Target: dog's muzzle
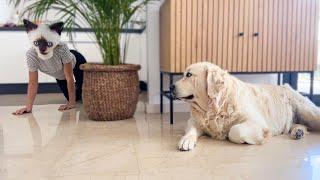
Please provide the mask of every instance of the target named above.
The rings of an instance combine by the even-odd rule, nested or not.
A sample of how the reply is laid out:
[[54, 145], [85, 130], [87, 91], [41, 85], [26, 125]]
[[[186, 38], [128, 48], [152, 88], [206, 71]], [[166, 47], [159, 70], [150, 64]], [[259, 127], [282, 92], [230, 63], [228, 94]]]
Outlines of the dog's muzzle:
[[170, 88], [170, 90], [171, 94], [170, 94], [173, 99], [177, 99], [181, 100], [185, 99], [186, 100], [190, 100], [194, 98], [194, 95], [190, 95], [185, 97], [177, 97], [176, 86], [175, 85], [171, 85]]

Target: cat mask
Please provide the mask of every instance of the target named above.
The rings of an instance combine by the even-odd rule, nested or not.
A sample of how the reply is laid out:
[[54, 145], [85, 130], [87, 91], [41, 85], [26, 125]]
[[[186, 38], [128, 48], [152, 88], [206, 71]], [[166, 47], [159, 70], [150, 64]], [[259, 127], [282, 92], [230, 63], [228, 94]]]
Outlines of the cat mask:
[[46, 24], [42, 24], [38, 25], [32, 22], [25, 19], [24, 18], [23, 22], [27, 32], [29, 40], [32, 46], [36, 51], [38, 55], [42, 60], [46, 60], [51, 58], [53, 55], [53, 51], [56, 46], [60, 43], [61, 35], [61, 33], [63, 29], [63, 22], [54, 23], [50, 25]]

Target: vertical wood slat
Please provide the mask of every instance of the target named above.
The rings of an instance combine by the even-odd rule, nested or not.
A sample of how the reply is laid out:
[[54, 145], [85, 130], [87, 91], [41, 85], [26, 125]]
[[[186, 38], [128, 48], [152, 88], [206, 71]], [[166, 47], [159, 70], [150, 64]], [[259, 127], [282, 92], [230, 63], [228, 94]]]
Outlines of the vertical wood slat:
[[198, 4], [198, 0], [192, 0], [192, 50], [191, 54], [192, 58], [192, 64], [196, 62], [197, 60], [197, 28], [198, 30], [197, 22], [197, 18], [198, 10], [197, 6]]
[[161, 7], [160, 16], [160, 36], [164, 38], [161, 38], [160, 41], [160, 60], [161, 58], [160, 67], [162, 69], [171, 70], [171, 61], [170, 63], [171, 55], [171, 49], [172, 45], [170, 41], [171, 37], [170, 31], [171, 27], [171, 18], [170, 14], [171, 10], [170, 11], [171, 5], [170, 7], [171, 3], [166, 3], [168, 4], [163, 4], [165, 5]]
[[292, 11], [293, 5], [292, 0], [289, 0], [287, 5], [288, 9], [287, 14], [287, 22], [286, 39], [287, 39], [286, 44], [286, 54], [285, 65], [284, 69], [287, 71], [291, 70], [290, 69], [290, 61], [292, 57], [291, 49], [292, 41], [292, 24], [293, 20], [292, 15]]
[[208, 35], [207, 40], [208, 38], [207, 45], [207, 55], [206, 60], [212, 62], [213, 62], [213, 58], [212, 60], [213, 54], [213, 40], [212, 42], [213, 36], [213, 10], [214, 12], [213, 7], [213, 2], [212, 0], [208, 0]]
[[308, 69], [312, 70], [314, 61], [314, 56], [313, 49], [314, 51], [313, 45], [316, 38], [315, 35], [315, 28], [311, 28], [314, 27], [315, 27], [315, 21], [316, 17], [315, 8], [316, 4], [314, 0], [311, 0], [310, 3], [310, 16], [311, 18], [310, 23], [310, 27], [311, 27], [309, 31], [310, 35], [309, 47], [311, 47], [308, 50], [309, 57], [308, 62]]
[[203, 11], [202, 16], [203, 16], [202, 23], [203, 24], [202, 27], [202, 42], [201, 57], [200, 61], [208, 60], [207, 59], [207, 53], [208, 43], [207, 45], [208, 39], [207, 37], [208, 33], [208, 0], [202, 0], [203, 2], [202, 7]]
[[304, 61], [305, 53], [304, 49], [306, 42], [306, 13], [307, 13], [306, 11], [307, 3], [306, 1], [302, 1], [302, 10], [301, 12], [302, 16], [301, 31], [300, 38], [301, 36], [301, 41], [299, 49], [300, 50], [299, 61], [299, 66], [300, 68], [304, 68]]
[[213, 31], [212, 48], [212, 57], [211, 59], [213, 60], [212, 63], [217, 64], [218, 64], [218, 29], [219, 9], [219, 0], [214, 0], [213, 3]]
[[185, 70], [186, 62], [186, 52], [187, 54], [186, 47], [187, 43], [186, 38], [186, 31], [187, 31], [186, 27], [187, 21], [186, 22], [187, 13], [186, 15], [187, 3], [181, 1], [187, 1], [185, 0], [180, 0], [181, 6], [180, 4], [181, 10], [181, 14], [180, 23], [181, 25], [180, 30], [181, 28], [180, 37], [180, 43], [181, 41], [180, 48], [180, 71], [184, 71]]
[[313, 59], [312, 46], [313, 38], [314, 23], [314, 19], [315, 15], [313, 11], [315, 4], [314, 5], [313, 0], [308, 0], [308, 9], [309, 23], [309, 27], [312, 27], [310, 28], [309, 28], [307, 33], [308, 33], [307, 47], [306, 52], [308, 54], [307, 58], [306, 69], [312, 69]]
[[176, 29], [175, 36], [176, 38], [176, 42], [175, 47], [176, 45], [175, 52], [176, 56], [175, 58], [176, 70], [177, 72], [181, 72], [181, 53], [181, 12], [181, 0], [174, 0], [176, 4], [176, 17], [175, 15], [176, 21], [176, 25], [175, 23]]
[[[238, 51], [237, 62], [237, 67], [236, 71], [241, 72], [243, 60], [243, 43], [244, 39], [243, 36], [239, 36], [238, 34]], [[244, 31], [244, 0], [239, 0], [239, 11], [238, 22], [239, 20], [238, 29], [238, 33], [245, 33]], [[243, 34], [245, 35], [247, 34]]]
[[253, 67], [253, 45], [256, 38], [254, 36], [255, 31], [254, 26], [255, 21], [254, 17], [254, 0], [248, 0], [248, 21], [249, 19], [248, 28], [248, 39], [247, 43], [248, 45], [247, 62], [246, 71], [252, 71]]
[[[252, 64], [250, 69], [248, 70], [252, 72], [257, 72], [257, 65], [259, 64], [258, 59], [258, 43], [259, 37], [262, 34], [259, 34], [259, 36], [253, 37], [252, 54], [252, 61], [251, 59]], [[253, 33], [259, 33], [259, 0], [253, 0], [253, 11], [254, 9], [253, 15], [254, 19], [253, 20]]]
[[282, 16], [282, 30], [281, 37], [282, 35], [281, 46], [281, 66], [280, 70], [285, 70], [286, 64], [286, 49], [287, 37], [286, 39], [287, 33], [287, 24], [288, 24], [287, 20], [288, 4], [288, 0], [283, 0], [283, 4], [282, 9], [283, 7]]
[[268, 26], [267, 42], [266, 46], [267, 50], [266, 58], [265, 61], [266, 59], [265, 65], [266, 63], [266, 70], [272, 69], [272, 49], [273, 51], [272, 44], [272, 38], [274, 34], [273, 29], [273, 0], [267, 0], [268, 4], [268, 13], [266, 15], [268, 18], [267, 26]]
[[235, 10], [234, 1], [236, 0], [229, 0], [229, 6], [228, 13], [229, 11], [228, 32], [228, 40], [227, 62], [226, 69], [230, 71], [232, 68], [233, 61], [232, 57], [233, 53], [233, 48], [234, 30], [234, 14]]
[[196, 50], [197, 57], [196, 62], [200, 62], [202, 58], [202, 42], [203, 24], [203, 1], [205, 0], [198, 0], [197, 9], [197, 52]]
[[171, 25], [170, 40], [171, 45], [170, 50], [170, 57], [171, 70], [174, 72], [178, 71], [176, 69], [175, 61], [176, 55], [175, 56], [176, 52], [175, 46], [176, 44], [176, 38], [175, 34], [176, 30], [175, 31], [176, 27], [175, 25], [176, 23], [175, 19], [176, 15], [175, 13], [176, 11], [176, 1], [170, 1], [170, 19], [171, 23], [169, 24]]
[[258, 14], [259, 18], [258, 25], [259, 36], [258, 40], [258, 44], [257, 60], [257, 72], [261, 72], [263, 69], [263, 41], [264, 33], [263, 29], [264, 17], [264, 5], [263, 1], [265, 0], [258, 0], [258, 9], [259, 7]]
[[276, 71], [277, 67], [277, 54], [278, 50], [277, 45], [277, 38], [278, 30], [277, 32], [278, 24], [278, 10], [279, 12], [278, 1], [280, 0], [273, 0], [273, 6], [272, 4], [273, 9], [272, 16], [272, 25], [273, 23], [272, 30], [272, 42], [271, 46], [272, 50], [270, 55], [269, 55], [271, 59], [271, 71]]
[[267, 56], [268, 50], [268, 18], [268, 11], [269, 1], [263, 0], [263, 30], [262, 34], [263, 42], [261, 45], [263, 49], [262, 52], [262, 71], [266, 71], [267, 69], [267, 61], [268, 54]]
[[185, 68], [189, 65], [192, 64], [192, 0], [187, 0], [186, 15], [186, 30], [187, 28], [186, 35], [186, 63], [184, 68]]
[[307, 15], [306, 22], [306, 39], [305, 43], [306, 41], [304, 48], [304, 69], [309, 69], [308, 65], [310, 53], [309, 52], [310, 46], [309, 48], [310, 42], [310, 31], [311, 17], [310, 10], [313, 8], [309, 5], [313, 5], [311, 4], [311, 0], [306, 0], [307, 3], [306, 8], [306, 13], [307, 11], [306, 17]]
[[315, 30], [314, 34], [315, 38], [314, 37], [313, 52], [313, 65], [312, 70], [315, 70], [317, 68], [318, 54], [319, 56], [318, 51], [318, 40], [319, 24], [319, 0], [314, 0], [315, 6], [314, 5], [315, 11]]
[[290, 54], [290, 58], [287, 60], [291, 63], [287, 63], [287, 68], [289, 65], [289, 71], [293, 71], [295, 66], [295, 64], [297, 57], [295, 55], [295, 50], [296, 52], [295, 46], [297, 42], [297, 38], [296, 38], [298, 34], [297, 33], [297, 28], [298, 20], [297, 16], [298, 2], [297, 0], [293, 0], [291, 1], [292, 7], [292, 12], [290, 16], [292, 17], [291, 33]]
[[218, 2], [218, 33], [218, 41], [217, 50], [218, 48], [217, 64], [218, 66], [222, 66], [223, 50], [223, 23], [224, 19], [223, 14], [224, 8], [223, 10], [224, 0], [217, 0]]
[[234, 0], [234, 11], [233, 26], [233, 32], [232, 36], [233, 40], [232, 57], [232, 62], [231, 66], [230, 71], [235, 72], [237, 71], [238, 53], [239, 46], [238, 48], [239, 40], [239, 36], [238, 38], [239, 30], [239, 0]]
[[277, 3], [278, 8], [277, 19], [278, 24], [277, 29], [277, 43], [276, 60], [276, 71], [280, 71], [281, 70], [282, 60], [282, 41], [283, 23], [283, 2], [285, 1], [281, 0], [278, 0], [278, 5]]
[[302, 29], [301, 25], [304, 20], [303, 18], [302, 20], [302, 1], [296, 0], [297, 5], [296, 14], [296, 42], [294, 46], [294, 55], [295, 57], [293, 61], [292, 62], [294, 63], [293, 68], [294, 71], [298, 71], [299, 70], [300, 56], [301, 50], [300, 46], [301, 42]]
[[223, 38], [222, 43], [222, 58], [221, 66], [224, 70], [225, 69], [227, 68], [228, 46], [228, 29], [229, 15], [230, 13], [228, 7], [229, 9], [229, 0], [224, 0], [223, 3], [223, 27], [222, 34]]
[[249, 19], [250, 21], [249, 14], [249, 2], [250, 1], [246, 0], [242, 3], [244, 3], [243, 12], [244, 10], [243, 23], [243, 28], [244, 36], [242, 37], [243, 41], [242, 48], [242, 61], [241, 72], [245, 72], [247, 71], [248, 61], [248, 47], [249, 37], [251, 40], [251, 35], [249, 31]]

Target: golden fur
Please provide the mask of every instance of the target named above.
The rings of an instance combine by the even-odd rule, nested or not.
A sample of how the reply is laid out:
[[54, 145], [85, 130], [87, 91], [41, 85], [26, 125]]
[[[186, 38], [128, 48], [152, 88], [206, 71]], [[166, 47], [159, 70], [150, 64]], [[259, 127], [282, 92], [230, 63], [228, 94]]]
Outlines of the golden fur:
[[[294, 128], [316, 130], [320, 130], [320, 110], [309, 99], [304, 97], [287, 85], [282, 86], [262, 85], [255, 85], [243, 82], [231, 75], [214, 64], [204, 62], [195, 64], [187, 68], [184, 77], [175, 84], [175, 96], [191, 104], [191, 115], [185, 135], [178, 144], [180, 150], [188, 150], [193, 149], [198, 137], [203, 134], [207, 134], [216, 139], [228, 139], [236, 143], [261, 144], [266, 141], [268, 137], [291, 132], [296, 133], [298, 129], [291, 130]], [[292, 126], [299, 123], [302, 126]], [[296, 134], [292, 134], [293, 139]]]

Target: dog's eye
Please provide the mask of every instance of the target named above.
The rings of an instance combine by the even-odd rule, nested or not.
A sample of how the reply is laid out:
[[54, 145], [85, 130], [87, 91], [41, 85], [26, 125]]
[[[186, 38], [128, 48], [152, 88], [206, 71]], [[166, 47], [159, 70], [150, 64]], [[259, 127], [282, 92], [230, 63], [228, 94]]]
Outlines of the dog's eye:
[[192, 73], [188, 72], [186, 75], [186, 77], [191, 77], [192, 75]]
[[37, 41], [35, 41], [33, 42], [35, 46], [39, 46], [39, 42]]
[[53, 43], [51, 42], [47, 42], [47, 46], [50, 47], [54, 46], [53, 45]]

